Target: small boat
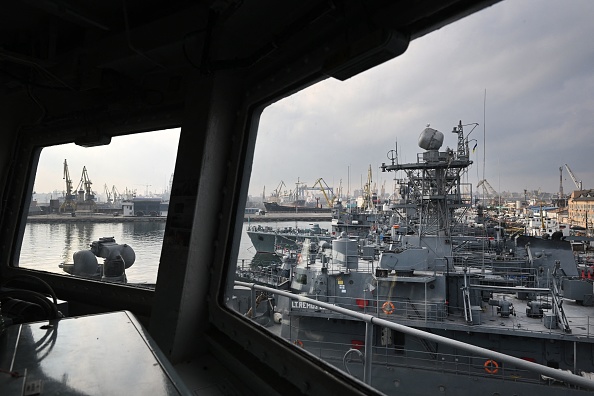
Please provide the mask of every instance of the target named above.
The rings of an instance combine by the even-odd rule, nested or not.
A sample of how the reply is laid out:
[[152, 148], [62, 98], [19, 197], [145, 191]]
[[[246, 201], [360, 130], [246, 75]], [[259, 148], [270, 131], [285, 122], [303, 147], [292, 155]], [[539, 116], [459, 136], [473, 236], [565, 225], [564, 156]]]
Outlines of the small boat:
[[247, 233], [257, 253], [275, 253], [279, 251], [283, 252], [298, 249], [305, 238], [309, 238], [319, 242], [328, 241], [332, 238], [327, 229], [322, 229], [318, 223], [313, 223], [310, 228], [303, 229], [295, 227], [274, 228], [269, 226], [248, 226]]

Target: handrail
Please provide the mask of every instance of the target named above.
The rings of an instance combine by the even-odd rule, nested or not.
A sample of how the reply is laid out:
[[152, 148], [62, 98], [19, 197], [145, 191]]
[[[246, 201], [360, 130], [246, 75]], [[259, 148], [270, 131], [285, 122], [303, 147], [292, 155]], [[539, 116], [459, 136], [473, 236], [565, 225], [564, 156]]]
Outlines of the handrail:
[[[440, 343], [478, 355], [487, 357], [525, 369], [543, 376], [549, 377], [594, 391], [594, 381], [574, 374], [556, 369], [498, 352], [434, 334], [379, 318], [375, 316], [361, 313], [292, 293], [252, 283], [235, 281], [235, 285], [247, 287], [286, 297], [290, 299], [309, 303], [331, 311], [339, 313], [362, 321], [366, 323], [366, 341], [371, 341], [371, 337], [367, 333], [371, 331], [371, 325], [377, 325], [385, 327], [424, 339]], [[371, 380], [369, 376], [371, 371], [372, 348], [367, 346], [371, 344], [366, 342], [365, 347], [365, 372], [364, 381], [369, 384]]]

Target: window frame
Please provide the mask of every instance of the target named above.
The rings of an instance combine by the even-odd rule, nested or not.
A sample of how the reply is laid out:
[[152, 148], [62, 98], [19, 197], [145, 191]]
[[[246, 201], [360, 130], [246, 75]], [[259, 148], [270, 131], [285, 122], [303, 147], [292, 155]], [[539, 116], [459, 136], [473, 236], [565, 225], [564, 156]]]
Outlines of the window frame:
[[[128, 310], [136, 313], [140, 320], [145, 322], [150, 315], [154, 297], [154, 290], [127, 285], [77, 277], [64, 273], [52, 273], [19, 266], [20, 251], [27, 222], [28, 209], [31, 201], [40, 155], [44, 148], [72, 143], [82, 146], [95, 142], [103, 142], [114, 137], [147, 132], [163, 129], [179, 128], [179, 125], [164, 124], [162, 128], [131, 127], [126, 129], [106, 130], [100, 135], [89, 135], [87, 142], [80, 142], [80, 135], [75, 127], [63, 129], [63, 133], [53, 133], [39, 127], [30, 127], [17, 134], [15, 146], [19, 149], [14, 152], [6, 185], [5, 196], [11, 198], [5, 200], [6, 205], [2, 212], [6, 214], [2, 220], [3, 225], [0, 236], [4, 242], [0, 256], [0, 279], [8, 279], [22, 275], [34, 276], [47, 282], [61, 299], [69, 301], [70, 317], [78, 313], [103, 312], [118, 310]], [[22, 281], [23, 287], [34, 289], [39, 288], [36, 284]], [[93, 302], [93, 296], [100, 297]]]

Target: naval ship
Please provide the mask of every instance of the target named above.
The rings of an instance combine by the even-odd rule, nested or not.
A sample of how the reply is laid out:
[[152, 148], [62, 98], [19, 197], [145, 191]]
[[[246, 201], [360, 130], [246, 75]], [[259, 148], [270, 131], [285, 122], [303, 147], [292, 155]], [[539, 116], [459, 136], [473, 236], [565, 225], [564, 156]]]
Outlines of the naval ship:
[[[473, 375], [465, 374], [470, 362], [459, 353], [441, 356], [441, 346], [425, 362], [433, 371], [421, 369], [407, 352], [414, 342], [413, 333], [431, 346], [442, 339], [419, 330], [446, 331], [449, 336], [482, 337], [505, 346], [508, 340], [519, 349], [513, 356], [540, 350], [535, 362], [519, 359], [527, 367], [537, 366], [545, 377], [563, 379], [551, 388], [558, 394], [581, 392], [575, 387], [594, 389], [594, 380], [576, 385], [577, 370], [589, 371], [584, 354], [591, 353], [587, 338], [578, 335], [590, 326], [571, 316], [568, 308], [584, 309], [577, 301], [588, 304], [589, 289], [572, 301], [564, 288], [563, 306], [571, 333], [551, 317], [555, 311], [544, 306], [541, 330], [542, 349], [514, 341], [513, 334], [525, 328], [511, 325], [524, 308], [514, 301], [514, 317], [507, 303], [500, 303], [502, 315], [480, 298], [474, 282], [489, 275], [467, 271], [472, 323], [462, 322], [468, 332], [453, 332], [455, 308], [465, 305], [452, 299], [442, 308], [411, 307], [409, 322], [421, 315], [428, 320], [412, 328], [399, 325], [384, 312], [386, 279], [421, 280], [414, 292], [427, 285], [427, 296], [446, 278], [450, 296], [463, 273], [450, 278], [447, 271], [460, 269], [459, 261], [428, 272], [414, 267], [406, 276], [390, 268], [375, 276], [380, 286], [367, 293], [371, 301], [356, 313], [371, 325], [400, 331], [385, 333], [383, 350], [381, 328], [362, 346], [353, 321], [308, 309], [309, 300], [292, 290], [278, 290], [290, 298], [302, 298], [300, 309], [329, 325], [343, 324], [351, 348], [367, 355], [376, 336], [386, 357], [381, 369], [396, 374], [389, 379], [372, 371], [361, 381], [359, 352], [350, 352], [346, 360], [352, 375], [315, 357], [329, 350], [313, 350], [313, 332], [306, 338], [305, 327], [286, 327], [283, 311], [274, 312], [270, 327], [256, 312], [251, 318], [229, 309], [237, 255], [261, 117], [267, 106], [328, 78], [339, 84], [405, 53], [410, 43], [426, 35], [440, 35], [444, 27], [479, 11], [502, 12], [510, 1], [492, 7], [498, 0], [427, 0], [419, 2], [362, 1], [174, 1], [136, 0], [90, 2], [51, 0], [2, 2], [0, 6], [0, 122], [3, 140], [0, 146], [0, 371], [0, 395], [68, 394], [87, 395], [380, 395], [379, 387], [392, 382], [391, 392], [404, 393], [405, 381], [429, 390], [428, 394], [458, 394], [464, 378], [472, 378], [468, 387], [478, 394], [497, 388], [506, 390], [523, 383], [525, 376], [500, 378], [511, 366], [509, 355], [500, 356], [493, 344]], [[157, 144], [147, 131], [164, 131], [179, 129], [179, 140], [156, 286], [152, 288], [35, 269], [45, 255], [21, 256], [28, 214], [43, 153], [56, 146], [73, 145], [122, 173], [138, 170], [131, 153], [156, 158], [142, 146]], [[340, 295], [350, 294], [355, 271], [344, 268], [343, 289], [333, 274]], [[126, 152], [117, 151], [111, 141], [124, 137], [138, 137], [138, 144], [128, 146]], [[411, 373], [387, 360], [407, 357]], [[525, 5], [526, 18], [538, 15], [541, 6]], [[392, 317], [404, 317], [396, 308], [402, 306], [394, 293]], [[440, 311], [446, 317], [431, 328], [429, 319]], [[531, 294], [549, 285], [543, 265], [542, 281]], [[546, 251], [531, 253], [534, 261], [548, 257]], [[139, 250], [133, 269], [146, 264]], [[385, 98], [377, 95], [379, 106], [394, 108]], [[486, 323], [495, 323], [488, 334], [477, 331]], [[544, 389], [538, 376], [533, 394]], [[315, 297], [319, 284], [303, 293]], [[411, 79], [416, 85], [427, 86], [427, 81]], [[283, 328], [293, 342], [280, 337]], [[461, 351], [469, 347], [448, 341]], [[590, 284], [570, 277], [577, 286]], [[149, 183], [142, 177], [129, 182]], [[113, 262], [121, 270], [122, 260]]]
[[[439, 151], [443, 143], [443, 133], [427, 127], [419, 137], [419, 145], [424, 151], [417, 156], [417, 162], [400, 164], [395, 156], [390, 164], [381, 165], [384, 172], [405, 172], [407, 194], [390, 208], [391, 217], [389, 243], [378, 247], [346, 233], [328, 243], [306, 240], [291, 274], [287, 276], [290, 294], [276, 294], [269, 289], [261, 289], [258, 303], [270, 296], [274, 304], [261, 304], [265, 308], [259, 315], [248, 313], [261, 323], [265, 315], [275, 315], [267, 323], [286, 340], [388, 394], [424, 395], [445, 386], [459, 395], [476, 395], [478, 386], [486, 394], [536, 394], [543, 391], [570, 395], [589, 393], [579, 385], [587, 382], [594, 373], [594, 340], [588, 319], [594, 303], [592, 282], [579, 271], [569, 242], [518, 235], [506, 236], [502, 230], [493, 237], [460, 234], [456, 216], [472, 204], [461, 180], [470, 165], [467, 136], [461, 122], [453, 129], [458, 137], [458, 148]], [[262, 278], [251, 281], [265, 285]]]

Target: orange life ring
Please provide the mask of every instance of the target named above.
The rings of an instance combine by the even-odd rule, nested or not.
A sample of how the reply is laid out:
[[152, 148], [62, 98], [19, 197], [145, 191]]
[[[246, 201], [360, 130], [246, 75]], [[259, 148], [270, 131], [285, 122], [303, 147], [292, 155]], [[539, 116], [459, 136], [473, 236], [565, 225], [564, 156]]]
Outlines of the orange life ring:
[[304, 347], [303, 342], [300, 340], [295, 340], [293, 343], [298, 346], [302, 348]]
[[496, 374], [498, 371], [499, 366], [497, 362], [494, 360], [490, 359], [486, 361], [485, 360], [484, 367], [485, 371], [490, 374]]
[[395, 308], [394, 304], [390, 301], [386, 301], [382, 306], [382, 309], [384, 313], [389, 315], [393, 313], [395, 309]]

